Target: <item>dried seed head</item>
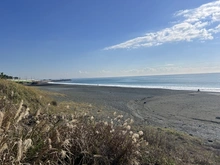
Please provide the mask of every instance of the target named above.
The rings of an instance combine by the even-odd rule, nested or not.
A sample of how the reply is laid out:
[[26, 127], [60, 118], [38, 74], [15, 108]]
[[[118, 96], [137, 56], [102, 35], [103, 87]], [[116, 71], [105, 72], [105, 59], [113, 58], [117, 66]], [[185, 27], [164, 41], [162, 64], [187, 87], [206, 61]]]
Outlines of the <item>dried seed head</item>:
[[106, 120], [104, 123], [105, 126], [108, 126], [108, 122]]
[[49, 125], [45, 125], [45, 126], [42, 131], [43, 132], [48, 132], [50, 130], [50, 126]]
[[4, 117], [4, 113], [0, 111], [0, 128], [1, 128]]
[[94, 158], [98, 158], [102, 157], [102, 155], [93, 155]]
[[14, 91], [11, 91], [11, 97], [15, 96], [14, 95]]
[[52, 149], [52, 145], [48, 145], [48, 149], [51, 150]]
[[109, 131], [111, 132], [109, 133], [112, 133], [116, 130], [113, 129]]
[[76, 119], [74, 119], [69, 122], [70, 123], [77, 123], [79, 121]]
[[130, 130], [131, 128], [130, 124], [129, 126], [128, 124], [126, 127], [127, 130]]
[[124, 118], [123, 117], [123, 115], [119, 115], [115, 118], [120, 119]]
[[125, 122], [124, 121], [123, 126], [127, 126], [128, 124], [129, 123]]
[[60, 134], [58, 130], [56, 128], [56, 133], [57, 141], [59, 144], [61, 140], [60, 139]]
[[5, 131], [7, 132], [9, 130], [11, 123], [9, 120], [6, 124]]
[[140, 165], [140, 163], [135, 159], [132, 160], [132, 165]]
[[18, 123], [21, 119], [22, 121], [22, 119], [24, 116], [25, 112], [21, 112], [23, 113], [20, 113], [19, 117], [17, 119], [16, 123]]
[[128, 118], [124, 121], [127, 122], [131, 119], [129, 118]]
[[132, 139], [136, 139], [137, 138], [138, 139], [139, 138], [139, 134], [135, 133], [132, 135]]
[[72, 120], [73, 120], [75, 116], [74, 116], [72, 113], [70, 117], [71, 119]]
[[23, 143], [23, 152], [25, 153], [32, 145], [32, 140], [30, 139], [26, 139]]
[[61, 157], [62, 159], [66, 158], [66, 151], [62, 150], [61, 149], [60, 155], [61, 153]]
[[136, 138], [132, 138], [132, 142], [135, 143], [137, 142], [137, 139]]
[[27, 118], [25, 117], [29, 116], [30, 109], [28, 107], [24, 113], [23, 118]]
[[18, 110], [17, 111], [15, 116], [14, 119], [16, 119], [19, 115], [22, 109], [23, 101], [22, 99]]
[[123, 130], [122, 133], [124, 135], [128, 132]]
[[62, 145], [66, 147], [70, 146], [70, 144], [71, 144], [69, 139], [66, 139], [63, 143]]
[[41, 109], [38, 109], [35, 115], [36, 119], [40, 114]]
[[22, 148], [22, 139], [20, 139], [17, 143], [17, 154], [16, 161], [19, 162], [20, 162], [20, 161], [22, 157], [22, 151], [23, 153]]
[[141, 136], [144, 134], [143, 131], [140, 131], [137, 133]]
[[6, 150], [7, 148], [8, 150], [8, 146], [5, 142], [0, 148], [0, 154]]
[[139, 156], [141, 156], [141, 153], [139, 151], [135, 151], [135, 154]]
[[144, 139], [141, 143], [141, 145], [143, 148], [149, 145], [150, 144], [146, 141]]
[[110, 121], [112, 126], [114, 123], [112, 119], [110, 119], [112, 120]]
[[52, 142], [50, 138], [47, 139], [48, 147], [49, 149], [53, 149], [52, 148], [51, 142]]

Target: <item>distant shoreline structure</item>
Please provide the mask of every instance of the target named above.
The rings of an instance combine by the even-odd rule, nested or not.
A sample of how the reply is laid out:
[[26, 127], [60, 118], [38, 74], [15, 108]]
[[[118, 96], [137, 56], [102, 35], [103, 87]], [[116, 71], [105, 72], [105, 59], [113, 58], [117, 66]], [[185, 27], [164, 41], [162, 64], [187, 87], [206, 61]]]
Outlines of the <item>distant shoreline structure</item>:
[[57, 79], [53, 80], [50, 80], [50, 82], [58, 82], [71, 81], [73, 79]]
[[62, 82], [71, 81], [71, 79], [53, 79], [55, 80], [51, 79], [36, 80], [32, 79], [8, 79], [8, 80], [18, 83], [26, 85], [45, 85], [49, 83], [50, 82]]

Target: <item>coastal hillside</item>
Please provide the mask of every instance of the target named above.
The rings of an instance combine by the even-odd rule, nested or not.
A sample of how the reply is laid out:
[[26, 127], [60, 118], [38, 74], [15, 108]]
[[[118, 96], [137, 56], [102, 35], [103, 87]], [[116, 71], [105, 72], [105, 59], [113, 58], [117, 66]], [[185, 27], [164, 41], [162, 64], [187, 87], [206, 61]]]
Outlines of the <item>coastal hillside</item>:
[[[0, 164], [4, 165], [13, 164], [61, 164], [66, 165], [71, 164], [80, 165], [84, 164], [91, 165], [177, 165], [191, 165], [195, 164], [208, 165], [216, 165], [220, 164], [219, 150], [210, 146], [205, 145], [202, 140], [174, 130], [139, 125], [131, 118], [126, 118], [116, 111], [109, 116], [100, 118], [98, 114], [94, 115], [93, 111], [99, 111], [87, 103], [77, 103], [69, 100], [65, 100], [65, 96], [58, 93], [50, 93], [45, 91], [41, 91], [33, 87], [28, 87], [6, 80], [0, 79]], [[63, 99], [55, 100], [58, 96]]]

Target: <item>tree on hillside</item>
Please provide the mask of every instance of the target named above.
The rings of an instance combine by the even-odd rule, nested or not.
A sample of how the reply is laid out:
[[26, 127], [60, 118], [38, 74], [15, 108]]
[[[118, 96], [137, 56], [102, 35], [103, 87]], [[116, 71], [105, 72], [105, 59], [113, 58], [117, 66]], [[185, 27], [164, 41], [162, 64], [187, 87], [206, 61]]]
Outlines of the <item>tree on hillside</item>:
[[6, 75], [2, 72], [1, 71], [0, 78], [1, 79], [13, 79], [13, 77], [11, 76]]

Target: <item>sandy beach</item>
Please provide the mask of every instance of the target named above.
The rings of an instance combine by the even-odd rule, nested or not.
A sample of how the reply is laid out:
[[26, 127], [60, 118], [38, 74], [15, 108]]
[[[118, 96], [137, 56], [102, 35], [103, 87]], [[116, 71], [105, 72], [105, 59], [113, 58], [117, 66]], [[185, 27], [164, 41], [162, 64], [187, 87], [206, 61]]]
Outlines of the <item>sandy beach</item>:
[[143, 125], [150, 125], [173, 129], [184, 132], [192, 136], [195, 136], [204, 139], [210, 143], [217, 141], [218, 143], [220, 140], [220, 93], [212, 93], [192, 91], [183, 91], [159, 89], [124, 88], [116, 87], [87, 86], [74, 85], [47, 85], [38, 87], [41, 89], [61, 93], [66, 95], [66, 97], [55, 98], [61, 101], [67, 101], [84, 102], [103, 107], [106, 112], [117, 111], [127, 117], [134, 117], [136, 124]]

